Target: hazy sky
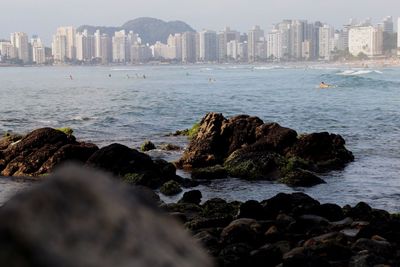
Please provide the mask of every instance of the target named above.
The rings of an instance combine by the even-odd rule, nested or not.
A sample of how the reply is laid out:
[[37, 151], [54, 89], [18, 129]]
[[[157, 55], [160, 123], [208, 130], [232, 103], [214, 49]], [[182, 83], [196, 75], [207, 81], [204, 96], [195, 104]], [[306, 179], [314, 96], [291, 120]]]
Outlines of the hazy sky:
[[57, 26], [66, 25], [80, 26], [82, 24], [118, 26], [131, 19], [146, 16], [158, 18], [165, 20], [183, 20], [197, 30], [205, 28], [218, 30], [228, 25], [237, 30], [246, 31], [254, 25], [258, 24], [268, 31], [272, 24], [286, 18], [307, 19], [311, 21], [318, 20], [332, 24], [337, 27], [347, 22], [350, 17], [361, 19], [371, 17], [374, 23], [379, 22], [383, 16], [392, 15], [397, 21], [397, 16], [400, 16], [400, 0], [266, 0], [106, 0], [19, 0], [5, 1], [1, 0], [0, 29], [0, 38], [9, 38], [9, 33], [16, 31], [24, 31], [30, 35], [39, 34], [48, 43]]

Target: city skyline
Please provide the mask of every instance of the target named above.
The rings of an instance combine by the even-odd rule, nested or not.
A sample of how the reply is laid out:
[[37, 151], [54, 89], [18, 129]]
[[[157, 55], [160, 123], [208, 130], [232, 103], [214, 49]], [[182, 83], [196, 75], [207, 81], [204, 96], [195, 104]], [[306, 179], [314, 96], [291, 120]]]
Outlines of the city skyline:
[[375, 23], [387, 15], [399, 16], [393, 13], [393, 10], [400, 9], [400, 1], [387, 0], [383, 3], [370, 0], [367, 6], [362, 0], [346, 1], [342, 0], [317, 2], [309, 0], [299, 1], [268, 1], [254, 0], [247, 2], [237, 0], [232, 1], [224, 0], [210, 2], [204, 1], [195, 1], [187, 2], [180, 0], [163, 1], [159, 0], [154, 0], [145, 5], [141, 2], [135, 0], [131, 1], [118, 0], [108, 3], [101, 2], [72, 0], [67, 3], [44, 0], [39, 3], [29, 0], [20, 0], [18, 1], [9, 1], [2, 4], [2, 9], [6, 10], [0, 18], [0, 38], [8, 38], [9, 33], [16, 31], [27, 32], [30, 36], [36, 34], [42, 37], [46, 44], [50, 43], [53, 32], [60, 25], [72, 25], [76, 27], [85, 24], [103, 26], [119, 26], [128, 20], [140, 17], [153, 17], [168, 21], [173, 20], [182, 20], [198, 31], [205, 29], [221, 30], [228, 24], [232, 28], [242, 32], [246, 31], [254, 25], [260, 25], [264, 30], [269, 30], [273, 24], [286, 18], [303, 19], [326, 22], [337, 28], [346, 23], [349, 18], [363, 19], [370, 16]]

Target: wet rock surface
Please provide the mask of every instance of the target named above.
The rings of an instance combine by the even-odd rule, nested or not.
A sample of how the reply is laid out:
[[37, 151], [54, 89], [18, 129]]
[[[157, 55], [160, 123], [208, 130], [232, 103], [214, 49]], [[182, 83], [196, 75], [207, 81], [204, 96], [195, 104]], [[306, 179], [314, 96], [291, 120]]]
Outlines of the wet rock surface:
[[[193, 204], [190, 209], [182, 209], [182, 204], [168, 204], [167, 211], [171, 212], [178, 209], [187, 216], [184, 225], [215, 259], [219, 266], [352, 266], [400, 266], [400, 238], [400, 220], [397, 216], [391, 215], [385, 216], [383, 211], [373, 209], [365, 203], [361, 203], [351, 208], [355, 217], [349, 217], [348, 207], [340, 207], [334, 204], [322, 204], [303, 193], [284, 194], [280, 193], [274, 197], [260, 202], [252, 200], [244, 203], [234, 202], [227, 202], [222, 199], [213, 199], [201, 204]], [[367, 212], [362, 216], [360, 209]], [[362, 217], [364, 221], [356, 221]]]
[[85, 163], [90, 156], [98, 150], [97, 145], [81, 142], [77, 142], [74, 136], [65, 134], [64, 132], [50, 128], [42, 128], [34, 131], [23, 137], [14, 138], [13, 136], [5, 137], [0, 141], [1, 145], [0, 156], [0, 170], [2, 176], [38, 176], [49, 173], [57, 166], [64, 162], [71, 161]]
[[[265, 123], [259, 118], [246, 115], [240, 115], [228, 119], [218, 113], [209, 113], [201, 120], [198, 132], [191, 140], [188, 148], [176, 164], [179, 168], [190, 169], [197, 175], [206, 179], [205, 170], [222, 165], [229, 176], [251, 180], [266, 180], [282, 182], [294, 187], [306, 187], [316, 185], [325, 182], [315, 174], [341, 168], [355, 159], [352, 154], [345, 146], [345, 141], [340, 135], [332, 134], [325, 132], [300, 135], [294, 130], [283, 127], [276, 123]], [[216, 179], [218, 175], [224, 177], [224, 172], [219, 169], [220, 173], [209, 174], [210, 179]]]

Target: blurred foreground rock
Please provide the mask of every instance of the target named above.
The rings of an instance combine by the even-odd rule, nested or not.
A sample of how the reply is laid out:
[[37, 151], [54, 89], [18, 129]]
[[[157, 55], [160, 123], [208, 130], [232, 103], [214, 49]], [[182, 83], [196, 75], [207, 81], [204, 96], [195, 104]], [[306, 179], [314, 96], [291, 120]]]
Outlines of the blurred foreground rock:
[[146, 189], [125, 186], [104, 174], [96, 171], [68, 166], [57, 172], [44, 182], [33, 187], [29, 190], [15, 196], [0, 209], [0, 266], [17, 267], [37, 266], [50, 267], [59, 266], [63, 267], [158, 266], [212, 266], [211, 261], [199, 247], [181, 227], [158, 211], [150, 193]]

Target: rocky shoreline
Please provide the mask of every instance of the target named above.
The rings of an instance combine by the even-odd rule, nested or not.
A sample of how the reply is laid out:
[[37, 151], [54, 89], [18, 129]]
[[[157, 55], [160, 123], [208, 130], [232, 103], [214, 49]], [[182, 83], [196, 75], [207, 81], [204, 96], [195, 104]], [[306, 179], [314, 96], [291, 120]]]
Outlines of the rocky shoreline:
[[[105, 171], [126, 185], [160, 191], [163, 195], [175, 195], [187, 189], [179, 203], [164, 204], [156, 194], [146, 191], [162, 210], [181, 223], [206, 250], [219, 266], [348, 266], [356, 267], [371, 266], [400, 266], [400, 217], [381, 210], [374, 209], [362, 202], [353, 207], [347, 206], [341, 207], [335, 204], [322, 204], [303, 193], [281, 194], [263, 201], [231, 202], [216, 198], [201, 202], [202, 195], [200, 191], [190, 189], [214, 179], [235, 177], [247, 180], [267, 180], [295, 187], [307, 187], [326, 182], [317, 175], [334, 170], [345, 168], [346, 164], [354, 160], [354, 156], [345, 146], [345, 141], [340, 135], [327, 133], [298, 134], [295, 130], [283, 127], [276, 123], [264, 123], [260, 118], [244, 115], [236, 116], [228, 119], [217, 113], [208, 113], [194, 129], [180, 132], [191, 136], [189, 145], [180, 160], [174, 163], [152, 158], [146, 154], [120, 144], [113, 144], [100, 148], [93, 144], [77, 141], [70, 130], [46, 128], [38, 129], [24, 136], [8, 135], [0, 140], [0, 174], [4, 176], [25, 177], [40, 181], [47, 181], [47, 175], [64, 163], [72, 161], [84, 166]], [[190, 169], [192, 179], [182, 178], [176, 174], [177, 168]], [[142, 146], [143, 151], [156, 148], [149, 141]], [[172, 145], [165, 149], [179, 149]]]

